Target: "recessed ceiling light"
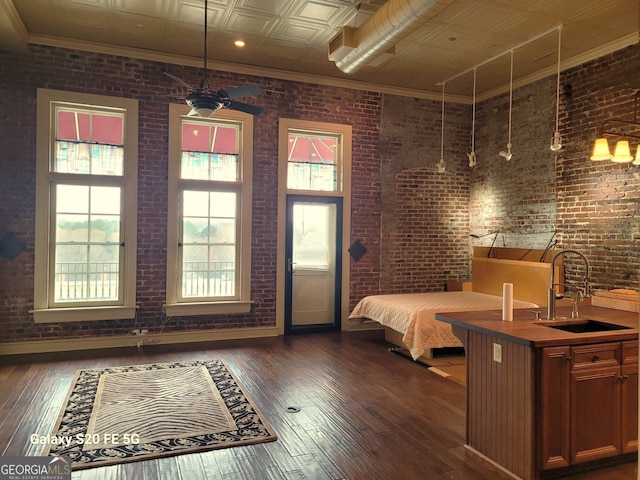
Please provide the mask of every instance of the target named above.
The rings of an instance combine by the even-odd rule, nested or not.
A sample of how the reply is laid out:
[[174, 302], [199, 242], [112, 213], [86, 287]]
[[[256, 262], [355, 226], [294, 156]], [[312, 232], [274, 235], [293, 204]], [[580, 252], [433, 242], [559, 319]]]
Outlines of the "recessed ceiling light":
[[233, 43], [238, 47], [243, 47], [245, 46], [245, 42], [242, 40], [237, 40]]

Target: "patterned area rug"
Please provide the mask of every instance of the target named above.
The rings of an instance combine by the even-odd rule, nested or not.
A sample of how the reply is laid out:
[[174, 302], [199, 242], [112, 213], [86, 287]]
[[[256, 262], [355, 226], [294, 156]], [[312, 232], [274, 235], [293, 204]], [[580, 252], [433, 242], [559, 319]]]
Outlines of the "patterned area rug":
[[277, 440], [271, 429], [222, 360], [129, 366], [79, 371], [48, 443], [48, 450], [42, 455], [65, 456], [71, 460], [73, 470], [194, 452]]

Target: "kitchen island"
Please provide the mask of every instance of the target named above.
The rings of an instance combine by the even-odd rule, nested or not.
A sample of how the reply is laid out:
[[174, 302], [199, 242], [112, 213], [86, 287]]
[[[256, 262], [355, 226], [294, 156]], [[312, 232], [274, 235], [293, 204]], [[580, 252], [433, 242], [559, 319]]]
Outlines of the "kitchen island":
[[515, 310], [512, 322], [502, 321], [502, 311], [436, 313], [436, 319], [451, 324], [454, 332], [464, 344], [467, 363], [467, 405], [466, 446], [516, 477], [527, 480], [555, 477], [613, 462], [636, 460], [638, 429], [638, 313], [581, 305], [579, 319], [570, 319], [571, 308], [558, 307], [556, 320], [535, 320], [535, 313], [530, 310]]

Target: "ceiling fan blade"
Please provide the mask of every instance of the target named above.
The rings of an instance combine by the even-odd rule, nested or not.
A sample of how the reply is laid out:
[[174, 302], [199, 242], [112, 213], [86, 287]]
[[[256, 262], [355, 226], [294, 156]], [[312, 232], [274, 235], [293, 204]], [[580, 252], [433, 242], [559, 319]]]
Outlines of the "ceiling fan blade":
[[240, 102], [233, 101], [229, 101], [228, 104], [224, 103], [226, 107], [232, 110], [235, 110], [254, 115], [258, 115], [264, 111], [262, 107], [252, 105]]
[[189, 89], [190, 91], [195, 92], [196, 90], [187, 83], [178, 77], [166, 72], [164, 72], [165, 75]]
[[256, 85], [251, 84], [249, 85], [245, 85], [243, 86], [230, 88], [225, 90], [221, 90], [219, 93], [223, 96], [230, 99], [258, 95], [262, 95], [262, 90]]

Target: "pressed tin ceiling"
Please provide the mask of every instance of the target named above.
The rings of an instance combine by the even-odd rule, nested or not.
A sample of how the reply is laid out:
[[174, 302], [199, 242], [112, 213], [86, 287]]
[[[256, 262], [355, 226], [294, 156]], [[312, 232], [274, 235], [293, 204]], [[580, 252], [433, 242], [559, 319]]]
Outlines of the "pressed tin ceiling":
[[[438, 12], [419, 21], [407, 32], [398, 34], [394, 55], [375, 58], [353, 73], [343, 73], [328, 58], [328, 43], [345, 26], [360, 27], [385, 4], [381, 0], [208, 0], [208, 48], [209, 68], [348, 86], [428, 98], [440, 98], [442, 81], [452, 100], [469, 101], [473, 87], [473, 68], [477, 65], [477, 90], [479, 100], [506, 91], [509, 81], [509, 51], [514, 48], [514, 86], [556, 73], [558, 44], [557, 29], [562, 24], [561, 60], [564, 69], [638, 42], [638, 0], [432, 0]], [[204, 0], [0, 0], [0, 49], [21, 50], [29, 43], [65, 46], [197, 66], [202, 64]], [[394, 3], [430, 2], [426, 0], [389, 0]], [[237, 38], [247, 42], [243, 49], [233, 45]]]

